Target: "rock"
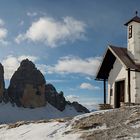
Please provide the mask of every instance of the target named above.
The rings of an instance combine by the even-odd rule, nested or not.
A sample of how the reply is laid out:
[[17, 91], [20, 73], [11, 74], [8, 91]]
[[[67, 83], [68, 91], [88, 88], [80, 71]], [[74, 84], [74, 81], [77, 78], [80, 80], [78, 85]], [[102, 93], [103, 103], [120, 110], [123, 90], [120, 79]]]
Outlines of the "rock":
[[46, 99], [48, 102], [59, 110], [62, 111], [64, 110], [66, 105], [66, 101], [63, 95], [63, 94], [62, 90], [59, 94], [56, 90], [55, 87], [51, 84], [47, 84], [45, 87], [45, 95]]
[[1, 63], [0, 66], [0, 102], [2, 102], [3, 97], [5, 89], [4, 75], [4, 69]]
[[10, 81], [10, 84], [8, 90], [8, 94], [12, 102], [16, 103], [17, 106], [29, 107], [32, 108], [44, 106], [46, 104], [45, 95], [45, 86], [46, 82], [44, 77], [41, 72], [37, 69], [33, 63], [27, 59], [21, 62], [20, 66], [17, 70], [12, 77]]
[[88, 109], [77, 102], [74, 102], [70, 104], [75, 108], [77, 112], [89, 113], [90, 111]]
[[68, 101], [67, 102], [64, 96], [62, 90], [59, 94], [56, 90], [55, 87], [51, 84], [47, 84], [45, 88], [45, 95], [46, 99], [48, 102], [59, 110], [62, 111], [64, 110], [66, 105], [68, 105], [73, 106], [76, 110], [78, 112], [87, 113], [91, 112], [89, 110], [77, 102], [74, 102], [72, 103]]

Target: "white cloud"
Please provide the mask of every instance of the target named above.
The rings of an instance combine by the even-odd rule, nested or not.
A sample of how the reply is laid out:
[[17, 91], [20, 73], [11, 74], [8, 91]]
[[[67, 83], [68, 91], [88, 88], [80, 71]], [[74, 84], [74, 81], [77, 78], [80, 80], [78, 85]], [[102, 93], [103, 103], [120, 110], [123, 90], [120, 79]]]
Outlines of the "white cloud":
[[53, 66], [48, 66], [48, 73], [75, 73], [83, 74], [91, 76], [95, 76], [98, 66], [100, 65], [101, 59], [100, 57], [94, 57], [83, 59], [82, 59], [78, 57], [75, 57], [72, 56], [68, 57], [64, 57], [59, 60], [58, 60], [57, 64], [56, 64]]
[[[38, 60], [38, 58], [34, 56], [24, 55], [17, 57], [10, 55], [8, 56], [4, 59], [3, 58], [2, 64], [4, 67], [4, 75], [5, 79], [9, 80], [9, 78], [10, 80], [12, 76], [19, 66], [21, 61], [24, 59], [28, 58], [30, 60], [34, 62], [37, 60]], [[41, 68], [40, 69], [41, 71]]]
[[13, 74], [18, 67], [19, 67], [19, 63], [16, 57], [12, 56], [7, 56], [6, 59], [5, 58], [2, 62], [3, 67], [4, 65], [4, 75], [5, 79], [10, 79]]
[[42, 73], [43, 74], [45, 75], [47, 72], [47, 65], [43, 64], [38, 64], [36, 65], [37, 67]]
[[66, 95], [66, 100], [70, 101], [71, 102], [78, 101], [79, 96], [73, 95], [68, 95], [67, 97]]
[[18, 44], [19, 43], [25, 40], [26, 40], [34, 42], [40, 42], [44, 43], [50, 47], [55, 47], [64, 44], [68, 41], [74, 42], [76, 40], [85, 38], [84, 33], [85, 35], [85, 29], [86, 25], [81, 21], [79, 21], [71, 17], [64, 17], [62, 21], [58, 21], [52, 18], [48, 17], [43, 17], [36, 21], [32, 23], [32, 24], [26, 32], [27, 33], [19, 34], [15, 39], [15, 40]]
[[81, 89], [94, 90], [98, 90], [101, 89], [97, 86], [94, 86], [89, 83], [82, 83], [80, 86]]

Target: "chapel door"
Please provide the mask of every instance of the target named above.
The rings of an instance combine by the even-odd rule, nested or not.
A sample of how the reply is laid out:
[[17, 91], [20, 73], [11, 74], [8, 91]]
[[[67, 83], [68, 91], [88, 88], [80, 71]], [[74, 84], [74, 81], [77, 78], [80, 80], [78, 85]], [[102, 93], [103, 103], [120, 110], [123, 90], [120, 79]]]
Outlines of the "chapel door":
[[122, 81], [116, 82], [115, 85], [116, 90], [115, 95], [115, 107], [118, 108], [120, 107], [120, 103], [123, 102], [124, 102], [125, 94], [125, 82], [123, 79]]

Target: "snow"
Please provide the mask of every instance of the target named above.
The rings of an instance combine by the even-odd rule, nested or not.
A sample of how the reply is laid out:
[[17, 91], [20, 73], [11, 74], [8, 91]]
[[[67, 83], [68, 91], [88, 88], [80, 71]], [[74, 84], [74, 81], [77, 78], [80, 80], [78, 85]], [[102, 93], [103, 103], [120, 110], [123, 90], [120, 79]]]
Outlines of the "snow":
[[23, 125], [15, 128], [9, 129], [7, 127], [0, 129], [0, 140], [71, 140], [69, 139], [76, 140], [80, 140], [80, 134], [67, 134], [66, 136], [64, 132], [71, 130], [67, 122], [62, 123], [58, 122], [50, 122], [48, 123], [41, 123], [35, 124], [37, 123], [31, 123], [28, 125]]
[[58, 110], [54, 107], [48, 103], [45, 107], [43, 107], [32, 109], [20, 107], [15, 106], [14, 108], [10, 103], [6, 104], [5, 103], [1, 103], [0, 106], [0, 121], [1, 125], [3, 123], [13, 123], [19, 121], [27, 121], [47, 119], [61, 118], [66, 117], [71, 117], [81, 114], [76, 111], [74, 107], [67, 105], [64, 111], [62, 111], [62, 112]]

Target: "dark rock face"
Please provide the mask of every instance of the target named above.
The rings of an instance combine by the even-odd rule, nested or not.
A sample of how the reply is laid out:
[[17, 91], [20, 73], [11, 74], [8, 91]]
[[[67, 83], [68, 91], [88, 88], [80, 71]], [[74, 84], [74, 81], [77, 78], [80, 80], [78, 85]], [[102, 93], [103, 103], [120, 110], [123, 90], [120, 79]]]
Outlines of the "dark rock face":
[[45, 95], [47, 102], [48, 102], [59, 110], [62, 111], [65, 109], [66, 105], [69, 105], [74, 107], [77, 112], [85, 113], [89, 113], [90, 111], [86, 108], [77, 102], [74, 102], [72, 103], [68, 101], [67, 102], [64, 96], [62, 90], [59, 94], [56, 90], [55, 87], [51, 84], [47, 84], [45, 88]]
[[74, 102], [70, 104], [75, 108], [77, 112], [89, 113], [90, 111], [88, 109], [77, 102]]
[[4, 77], [4, 69], [1, 63], [0, 64], [0, 101], [1, 103], [4, 95], [5, 88]]
[[55, 87], [51, 84], [47, 84], [45, 88], [45, 95], [46, 99], [48, 102], [59, 110], [62, 111], [64, 110], [67, 102], [66, 101], [63, 95], [63, 94], [62, 90], [59, 94], [56, 90]]
[[20, 66], [16, 72], [14, 74], [11, 79], [9, 88], [8, 89], [8, 94], [12, 102], [16, 103], [17, 106], [30, 107], [32, 108], [44, 106], [46, 104], [45, 95], [45, 79], [41, 72], [37, 69], [33, 63], [27, 59], [21, 62]]

